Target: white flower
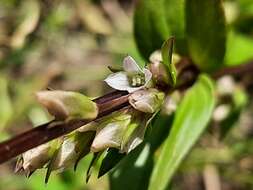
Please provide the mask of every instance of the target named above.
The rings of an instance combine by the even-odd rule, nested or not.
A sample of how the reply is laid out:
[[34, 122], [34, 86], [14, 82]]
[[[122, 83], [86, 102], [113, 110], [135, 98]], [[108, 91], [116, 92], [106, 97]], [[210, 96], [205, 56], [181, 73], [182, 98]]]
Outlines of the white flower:
[[123, 63], [123, 67], [124, 71], [119, 72], [111, 74], [105, 79], [105, 82], [110, 86], [115, 89], [123, 91], [127, 91], [130, 93], [134, 92], [147, 86], [150, 81], [152, 77], [152, 73], [147, 69], [146, 68], [142, 69], [138, 66], [134, 59], [130, 56], [128, 56], [124, 58]]

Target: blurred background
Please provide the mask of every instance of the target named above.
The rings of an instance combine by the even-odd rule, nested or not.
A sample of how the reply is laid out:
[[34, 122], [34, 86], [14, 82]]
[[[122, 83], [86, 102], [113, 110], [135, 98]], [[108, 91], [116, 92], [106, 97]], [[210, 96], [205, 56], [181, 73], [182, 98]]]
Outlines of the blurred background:
[[[76, 91], [83, 93], [91, 97], [97, 97], [111, 90], [104, 84], [103, 79], [110, 73], [106, 66], [120, 64], [124, 55], [128, 54], [134, 57], [140, 64], [145, 64], [136, 47], [133, 35], [133, 17], [135, 4], [135, 0], [75, 0], [71, 1], [65, 0], [0, 0], [0, 140], [2, 141], [31, 128], [46, 122], [51, 119], [47, 112], [36, 102], [33, 93], [39, 90], [47, 88]], [[253, 117], [252, 86], [248, 85], [245, 89], [243, 85], [249, 81], [247, 77], [242, 83], [228, 76], [219, 81], [221, 88], [231, 83], [233, 92], [233, 105], [226, 104], [227, 96], [221, 100], [214, 114], [214, 120], [209, 129], [181, 166], [177, 175], [173, 180], [171, 189], [216, 189], [217, 181], [223, 189], [253, 189]], [[85, 184], [85, 173], [92, 156], [82, 159], [80, 166], [76, 172], [71, 169], [60, 174], [53, 174], [48, 184], [44, 184], [45, 170], [38, 171], [27, 180], [23, 175], [14, 173], [15, 159], [0, 165], [0, 189], [13, 190], [79, 190], [83, 189], [98, 190], [110, 189], [108, 175], [97, 180], [94, 175], [88, 184]], [[235, 65], [253, 59], [253, 0], [239, 0], [237, 1], [225, 1], [225, 5], [230, 38], [228, 46], [230, 53], [226, 55], [227, 65]], [[226, 135], [221, 142], [217, 129], [221, 123], [225, 127]], [[224, 118], [219, 117], [228, 110], [230, 110]]]

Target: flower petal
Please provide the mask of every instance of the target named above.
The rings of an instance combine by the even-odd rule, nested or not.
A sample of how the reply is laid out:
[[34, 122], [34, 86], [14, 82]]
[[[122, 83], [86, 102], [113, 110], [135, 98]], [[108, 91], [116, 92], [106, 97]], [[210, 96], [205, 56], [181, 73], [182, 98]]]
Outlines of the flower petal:
[[127, 76], [125, 72], [117, 72], [119, 73], [114, 73], [109, 75], [104, 81], [111, 87], [118, 90], [125, 90], [130, 87], [132, 87], [129, 84]]
[[111, 87], [117, 90], [125, 91], [129, 91], [127, 92], [131, 93], [142, 88], [143, 88], [143, 86], [139, 87], [131, 87], [128, 81], [128, 78], [125, 72], [117, 72], [119, 73], [114, 73], [109, 75], [104, 81]]
[[124, 70], [128, 73], [138, 73], [142, 72], [141, 68], [140, 68], [134, 59], [130, 56], [126, 56], [123, 61], [123, 66]]

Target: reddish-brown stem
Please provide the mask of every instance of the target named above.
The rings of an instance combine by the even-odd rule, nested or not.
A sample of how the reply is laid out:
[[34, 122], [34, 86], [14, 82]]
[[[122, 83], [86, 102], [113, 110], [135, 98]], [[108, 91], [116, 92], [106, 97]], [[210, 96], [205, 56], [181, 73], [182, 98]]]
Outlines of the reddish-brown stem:
[[[61, 121], [52, 121], [48, 123], [39, 126], [33, 129], [23, 133], [11, 139], [4, 142], [0, 143], [0, 164], [24, 152], [42, 144], [54, 139], [58, 137], [66, 134], [88, 123], [93, 120], [73, 120], [65, 122]], [[118, 110], [128, 105], [128, 96], [126, 92], [121, 92], [117, 91], [112, 93], [111, 93], [94, 100], [98, 104], [99, 113], [97, 119], [109, 114], [114, 111]]]
[[252, 74], [253, 72], [253, 62], [252, 60], [243, 64], [238, 65], [230, 67], [223, 68], [219, 70], [213, 74], [213, 77], [216, 79], [220, 77], [225, 75], [242, 76], [246, 74]]

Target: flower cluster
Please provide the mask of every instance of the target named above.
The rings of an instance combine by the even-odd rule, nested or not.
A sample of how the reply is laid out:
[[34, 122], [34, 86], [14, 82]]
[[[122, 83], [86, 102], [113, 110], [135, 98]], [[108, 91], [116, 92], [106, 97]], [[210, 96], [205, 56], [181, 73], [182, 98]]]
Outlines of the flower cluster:
[[[52, 171], [62, 171], [67, 168], [72, 166], [76, 167], [79, 161], [89, 153], [94, 153], [95, 157], [99, 157], [103, 153], [110, 149], [117, 149], [119, 154], [127, 154], [139, 145], [143, 140], [147, 128], [152, 118], [160, 111], [165, 99], [165, 93], [156, 89], [155, 81], [156, 76], [152, 74], [151, 69], [144, 68], [140, 68], [131, 56], [126, 56], [123, 61], [123, 66], [122, 70], [111, 74], [104, 81], [114, 89], [122, 91], [128, 91], [129, 95], [128, 98], [130, 106], [98, 119], [96, 119], [98, 112], [98, 108], [95, 102], [89, 98], [79, 93], [66, 91], [41, 91], [36, 94], [37, 100], [47, 109], [50, 114], [54, 116], [56, 120], [63, 121], [74, 119], [92, 119], [95, 120], [83, 126], [69, 134], [30, 150], [22, 154], [17, 163], [16, 170], [23, 170], [28, 177], [37, 169], [47, 167], [46, 182]], [[88, 174], [90, 169], [89, 167]]]

